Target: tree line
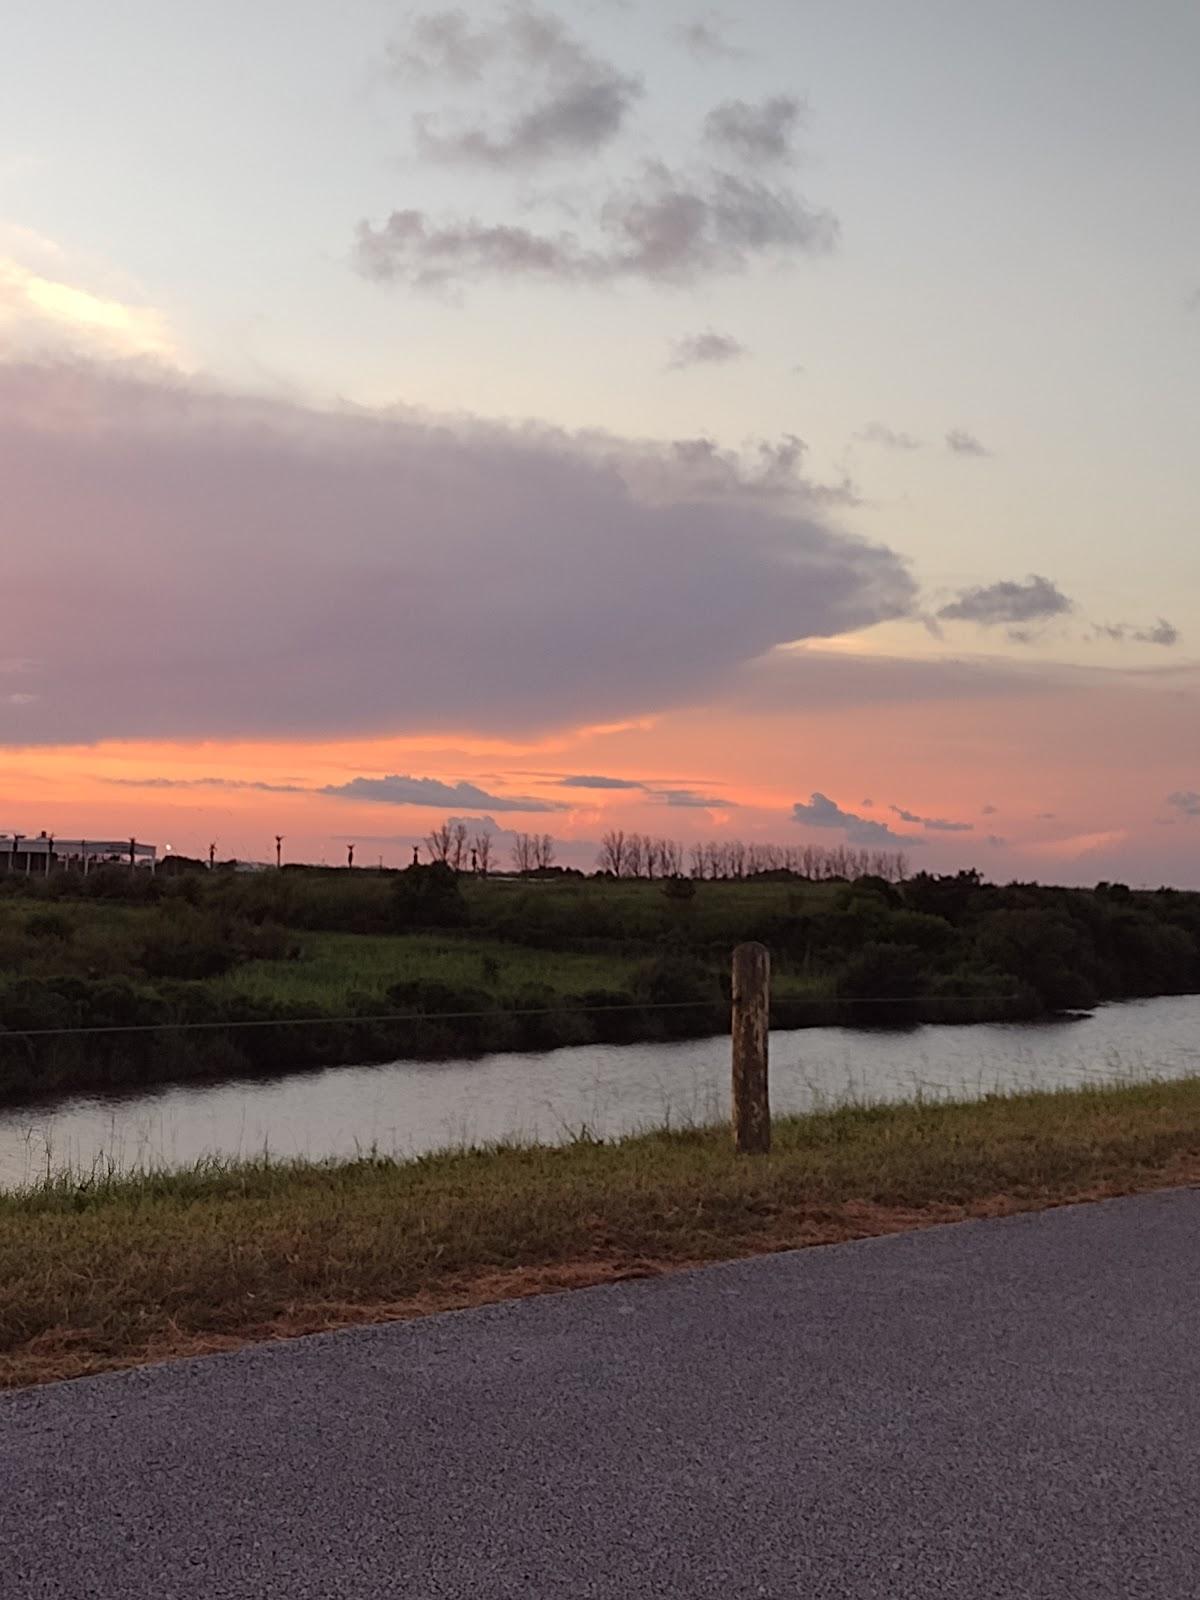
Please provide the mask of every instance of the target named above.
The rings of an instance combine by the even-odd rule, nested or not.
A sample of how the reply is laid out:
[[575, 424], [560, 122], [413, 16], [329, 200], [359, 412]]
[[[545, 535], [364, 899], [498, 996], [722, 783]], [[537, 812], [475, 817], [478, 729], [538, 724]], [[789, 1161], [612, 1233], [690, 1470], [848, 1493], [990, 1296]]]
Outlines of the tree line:
[[782, 846], [768, 843], [746, 843], [740, 840], [698, 841], [687, 847], [677, 841], [612, 829], [602, 837], [597, 866], [600, 872], [617, 878], [650, 879], [686, 876], [708, 880], [734, 880], [775, 874], [795, 876], [813, 880], [876, 877], [890, 883], [903, 882], [909, 875], [907, 857], [903, 851], [807, 845]]
[[[677, 840], [613, 828], [603, 835], [595, 866], [599, 874], [620, 879], [653, 881], [689, 877], [696, 880], [729, 881], [777, 874], [815, 880], [878, 878], [890, 883], [903, 883], [909, 876], [909, 860], [903, 851], [846, 846], [780, 845], [732, 840], [698, 841], [689, 846]], [[502, 868], [497, 854], [497, 836], [484, 828], [472, 832], [464, 822], [444, 822], [423, 840], [430, 861], [447, 865], [455, 872], [484, 876]], [[507, 866], [519, 876], [548, 871], [557, 865], [557, 843], [549, 833], [516, 833], [512, 837]]]

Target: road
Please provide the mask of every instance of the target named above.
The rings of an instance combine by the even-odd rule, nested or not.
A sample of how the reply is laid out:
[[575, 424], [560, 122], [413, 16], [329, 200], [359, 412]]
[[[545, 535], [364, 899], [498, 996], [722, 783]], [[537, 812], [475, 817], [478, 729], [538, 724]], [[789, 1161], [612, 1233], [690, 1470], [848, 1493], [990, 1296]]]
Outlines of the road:
[[653, 1597], [796, 1597], [800, 1600], [1192, 1600], [1200, 1583], [1200, 1192], [1174, 1192], [774, 1257], [44, 1388], [0, 1398], [0, 1591], [7, 1600], [265, 1600]]

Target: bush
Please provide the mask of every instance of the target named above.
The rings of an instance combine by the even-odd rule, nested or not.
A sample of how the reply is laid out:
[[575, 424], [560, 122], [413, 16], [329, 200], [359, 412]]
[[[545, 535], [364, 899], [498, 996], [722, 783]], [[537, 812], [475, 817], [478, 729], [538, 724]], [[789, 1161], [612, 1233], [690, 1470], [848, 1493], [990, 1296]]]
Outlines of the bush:
[[400, 930], [465, 926], [469, 919], [467, 906], [460, 889], [457, 874], [444, 862], [435, 862], [428, 865], [414, 864], [395, 877], [392, 887], [392, 925]]
[[237, 963], [237, 951], [230, 935], [217, 918], [181, 904], [168, 912], [159, 912], [140, 949], [140, 965], [150, 977], [195, 980], [217, 977], [227, 972]]

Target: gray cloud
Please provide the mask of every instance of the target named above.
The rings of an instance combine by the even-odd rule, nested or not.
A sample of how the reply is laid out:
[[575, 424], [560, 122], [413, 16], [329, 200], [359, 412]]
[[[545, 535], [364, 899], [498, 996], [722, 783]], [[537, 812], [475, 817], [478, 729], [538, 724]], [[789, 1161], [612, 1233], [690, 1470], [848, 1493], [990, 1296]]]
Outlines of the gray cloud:
[[639, 179], [609, 194], [596, 212], [590, 242], [566, 230], [548, 234], [522, 225], [487, 223], [474, 218], [437, 222], [418, 209], [395, 211], [378, 227], [365, 220], [358, 225], [354, 256], [358, 271], [374, 281], [435, 290], [489, 278], [533, 278], [573, 285], [596, 285], [634, 278], [670, 286], [691, 284], [705, 277], [741, 273], [755, 260], [826, 254], [835, 246], [839, 224], [829, 211], [814, 210], [789, 189], [772, 186], [754, 178], [716, 171], [689, 177], [656, 162], [648, 164]]
[[474, 28], [464, 10], [452, 9], [418, 16], [410, 22], [405, 39], [391, 43], [386, 50], [385, 65], [390, 73], [407, 81], [416, 82], [438, 77], [465, 83], [476, 82], [495, 59], [501, 46], [499, 30]]
[[704, 137], [707, 142], [743, 163], [756, 167], [765, 162], [788, 163], [794, 158], [794, 140], [803, 123], [804, 109], [798, 98], [778, 94], [756, 105], [740, 100], [726, 101], [709, 112], [704, 122]]
[[1175, 791], [1167, 797], [1167, 803], [1185, 815], [1190, 816], [1200, 816], [1200, 793], [1189, 790]]
[[312, 790], [299, 783], [260, 783], [250, 778], [102, 778], [100, 782], [115, 784], [124, 789], [256, 789], [265, 794], [312, 794]]
[[972, 434], [964, 429], [957, 428], [949, 430], [945, 436], [947, 447], [951, 452], [962, 455], [981, 457], [989, 456], [991, 452]]
[[981, 809], [981, 814], [985, 816], [989, 816], [997, 814], [998, 808], [994, 805], [989, 803], [984, 805]]
[[407, 51], [392, 51], [391, 66], [409, 77], [448, 77], [460, 81], [476, 81], [494, 66], [507, 71], [509, 96], [529, 103], [501, 127], [418, 114], [413, 121], [418, 151], [429, 160], [497, 168], [529, 168], [544, 162], [598, 151], [620, 132], [628, 113], [643, 92], [641, 81], [593, 55], [554, 15], [525, 6], [510, 9], [499, 24], [474, 30], [460, 11], [423, 17]]
[[0, 705], [0, 745], [89, 742], [105, 738], [535, 730], [619, 719], [709, 699], [747, 663], [784, 642], [842, 634], [912, 610], [916, 587], [899, 556], [829, 526], [785, 448], [743, 483], [726, 462], [710, 490], [671, 447], [395, 412], [318, 412], [281, 402], [226, 395], [194, 382], [66, 365], [0, 365], [0, 473], [8, 518], [23, 534], [5, 556], [5, 658], [27, 662], [18, 682], [36, 702]]
[[1127, 640], [1170, 648], [1179, 642], [1181, 632], [1165, 618], [1159, 618], [1154, 626], [1138, 628], [1128, 624], [1096, 624], [1093, 628], [1093, 636], [1107, 639], [1114, 642], [1123, 642]]
[[1153, 627], [1137, 630], [1133, 633], [1133, 638], [1139, 642], [1155, 644], [1160, 646], [1171, 647], [1177, 643], [1180, 637], [1178, 629], [1165, 619], [1160, 618]]
[[704, 795], [694, 790], [683, 789], [649, 790], [652, 797], [663, 801], [668, 807], [705, 809], [714, 808], [735, 808], [737, 803], [722, 798]]
[[892, 804], [889, 809], [903, 821], [907, 823], [920, 826], [927, 831], [952, 833], [974, 831], [974, 824], [967, 822], [924, 817]]
[[444, 807], [449, 806], [483, 806], [495, 811], [536, 813], [566, 810], [562, 803], [528, 796], [495, 796], [466, 781], [451, 784], [432, 778], [393, 774], [377, 778], [359, 776], [343, 784], [326, 786], [315, 792], [330, 796], [402, 806]]
[[563, 787], [596, 790], [640, 790], [645, 787], [640, 781], [593, 775], [570, 775], [559, 780], [559, 786]]
[[1048, 619], [1072, 611], [1073, 603], [1047, 578], [1032, 573], [1023, 583], [1009, 580], [963, 590], [956, 600], [942, 607], [937, 613], [938, 619], [973, 622], [982, 626], [1013, 625]]
[[900, 451], [913, 451], [921, 448], [921, 441], [913, 436], [893, 429], [876, 421], [865, 426], [856, 436], [861, 441]]
[[716, 332], [710, 329], [705, 332], [686, 336], [672, 341], [670, 358], [668, 364], [669, 370], [680, 370], [694, 365], [727, 363], [745, 356], [748, 352], [743, 344], [732, 336]]
[[912, 845], [923, 842], [907, 836], [897, 834], [890, 826], [844, 810], [821, 792], [814, 792], [808, 804], [798, 802], [793, 805], [793, 819], [812, 827], [836, 829], [842, 831], [850, 842], [862, 845], [882, 843]]
[[649, 798], [671, 807], [684, 808], [731, 808], [738, 804], [727, 799], [711, 796], [691, 788], [657, 787], [652, 782], [599, 776], [573, 775], [558, 780], [560, 787], [600, 790], [640, 791]]
[[702, 60], [732, 59], [743, 57], [745, 52], [729, 44], [711, 22], [699, 20], [676, 25], [671, 34], [696, 58]]

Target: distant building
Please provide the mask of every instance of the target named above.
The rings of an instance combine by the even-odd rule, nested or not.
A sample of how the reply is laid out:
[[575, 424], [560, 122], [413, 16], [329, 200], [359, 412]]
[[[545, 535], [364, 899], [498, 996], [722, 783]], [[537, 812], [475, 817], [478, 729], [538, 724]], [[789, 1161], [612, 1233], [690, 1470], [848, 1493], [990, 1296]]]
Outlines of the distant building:
[[157, 846], [130, 839], [113, 841], [100, 839], [62, 839], [42, 832], [36, 835], [26, 835], [18, 833], [0, 834], [0, 870], [26, 874], [49, 874], [52, 870], [71, 869], [85, 872], [98, 864], [115, 863], [154, 870], [157, 864]]

